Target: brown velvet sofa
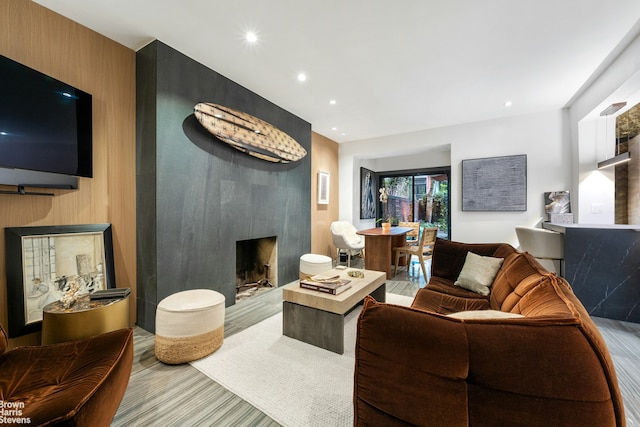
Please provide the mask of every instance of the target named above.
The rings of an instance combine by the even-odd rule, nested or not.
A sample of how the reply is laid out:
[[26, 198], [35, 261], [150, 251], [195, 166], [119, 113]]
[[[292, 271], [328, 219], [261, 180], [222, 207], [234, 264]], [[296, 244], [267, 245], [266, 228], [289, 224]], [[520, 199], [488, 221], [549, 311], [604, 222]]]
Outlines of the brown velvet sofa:
[[[588, 426], [625, 426], [624, 409], [612, 360], [601, 334], [565, 280], [547, 271], [532, 257], [506, 244], [466, 244], [438, 239], [434, 247], [432, 263], [432, 278], [426, 287], [418, 291], [410, 308], [381, 303], [368, 296], [358, 320], [354, 393], [354, 424], [365, 426], [545, 426], [581, 427]], [[469, 251], [479, 255], [504, 258], [487, 297], [454, 285]], [[451, 313], [470, 310], [485, 310], [492, 318], [458, 319], [447, 315]], [[517, 318], [500, 318], [495, 311], [514, 313]]]
[[127, 386], [132, 367], [133, 355], [133, 344], [132, 329], [122, 329], [82, 340], [45, 346], [30, 346], [20, 347], [7, 351], [7, 336], [0, 325], [0, 399], [3, 403], [4, 409], [2, 424], [13, 425], [23, 424], [33, 426], [109, 426], [118, 408]]

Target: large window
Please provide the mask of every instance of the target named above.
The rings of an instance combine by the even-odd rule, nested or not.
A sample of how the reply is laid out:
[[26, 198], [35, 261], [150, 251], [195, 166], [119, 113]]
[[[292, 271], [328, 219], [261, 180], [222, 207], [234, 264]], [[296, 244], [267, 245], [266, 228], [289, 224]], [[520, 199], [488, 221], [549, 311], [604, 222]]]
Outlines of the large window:
[[380, 187], [386, 187], [388, 198], [386, 206], [380, 203], [378, 218], [386, 217], [391, 219], [392, 224], [396, 224], [401, 221], [421, 222], [423, 226], [439, 226], [439, 237], [450, 238], [450, 221], [449, 184], [450, 168], [445, 169], [434, 169], [414, 171], [382, 172], [378, 174]]

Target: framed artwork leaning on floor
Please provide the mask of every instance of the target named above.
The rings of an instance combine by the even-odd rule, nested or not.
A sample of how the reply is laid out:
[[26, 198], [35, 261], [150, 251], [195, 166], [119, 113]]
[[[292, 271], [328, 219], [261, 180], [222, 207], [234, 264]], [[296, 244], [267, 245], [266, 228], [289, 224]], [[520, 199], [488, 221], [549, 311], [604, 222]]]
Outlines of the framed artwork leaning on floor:
[[24, 227], [5, 228], [5, 246], [7, 281], [7, 291], [9, 326], [9, 337], [16, 337], [41, 330], [42, 308], [49, 303], [60, 300], [69, 287], [68, 279], [75, 278], [80, 282], [80, 292], [87, 293], [102, 289], [115, 288], [115, 274], [113, 258], [111, 224], [91, 224], [87, 225]]

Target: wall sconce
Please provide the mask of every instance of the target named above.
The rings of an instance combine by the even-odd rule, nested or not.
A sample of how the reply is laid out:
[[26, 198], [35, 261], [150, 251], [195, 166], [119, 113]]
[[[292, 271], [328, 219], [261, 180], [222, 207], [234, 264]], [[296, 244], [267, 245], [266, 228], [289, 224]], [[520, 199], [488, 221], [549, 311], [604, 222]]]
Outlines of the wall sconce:
[[[597, 169], [602, 169], [623, 163], [631, 159], [629, 151], [620, 154], [620, 140], [619, 135], [616, 138], [616, 156], [597, 163]], [[610, 106], [600, 113], [600, 116], [607, 116], [613, 114], [628, 104], [625, 101], [620, 103], [615, 103]]]

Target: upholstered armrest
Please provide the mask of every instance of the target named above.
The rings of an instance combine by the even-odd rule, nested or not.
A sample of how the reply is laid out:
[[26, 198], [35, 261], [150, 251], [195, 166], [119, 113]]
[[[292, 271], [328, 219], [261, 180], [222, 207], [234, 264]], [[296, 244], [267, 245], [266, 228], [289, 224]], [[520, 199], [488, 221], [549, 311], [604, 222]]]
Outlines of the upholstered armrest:
[[[451, 321], [441, 316], [394, 305], [378, 303], [371, 297], [367, 297], [358, 321], [354, 397], [356, 425], [363, 421], [378, 425], [391, 425], [390, 417], [416, 425], [465, 425], [467, 417], [466, 388], [465, 380], [467, 375], [469, 362], [465, 334], [461, 323]], [[438, 390], [425, 399], [425, 390]]]

